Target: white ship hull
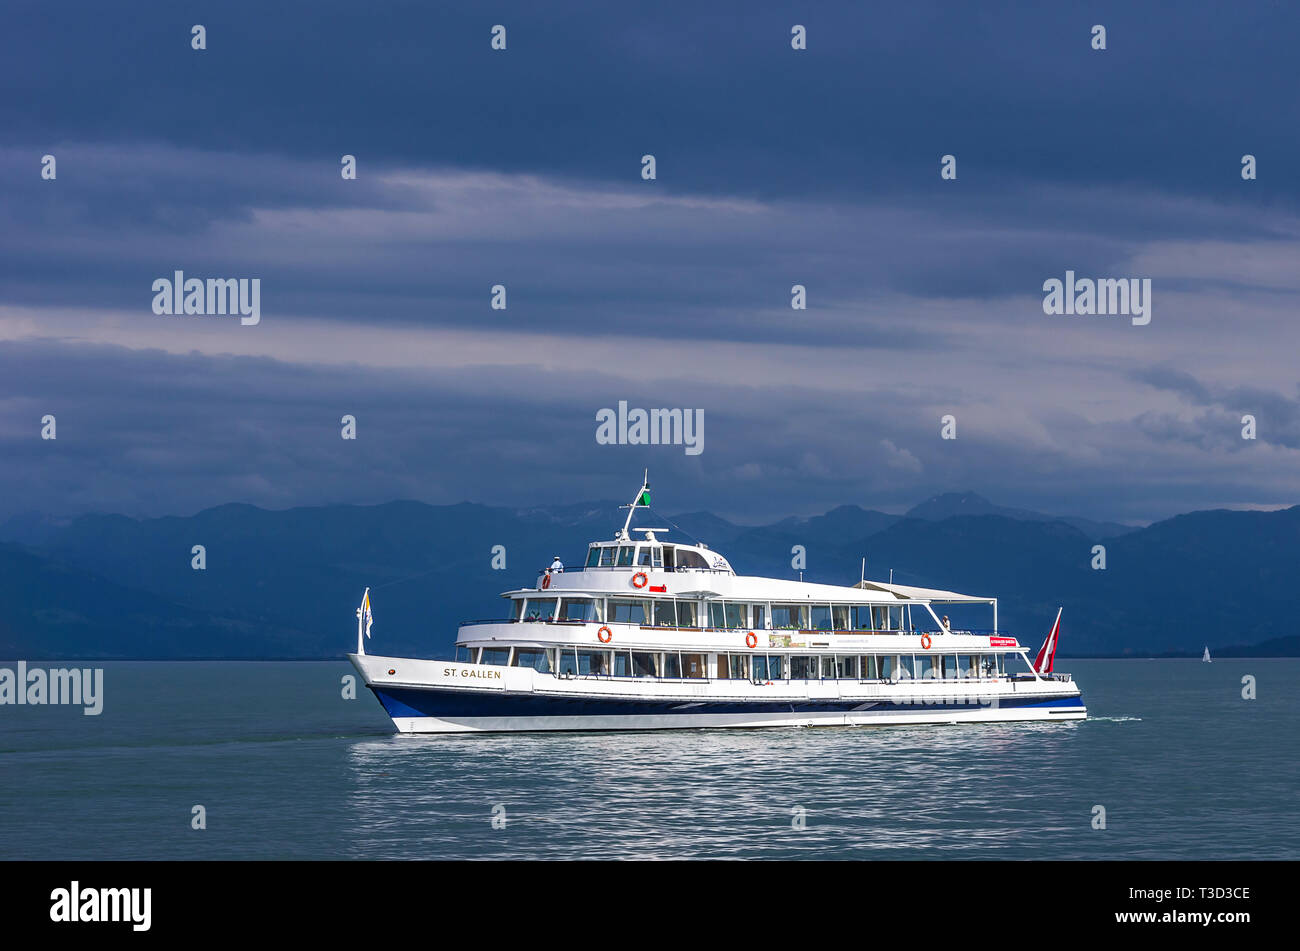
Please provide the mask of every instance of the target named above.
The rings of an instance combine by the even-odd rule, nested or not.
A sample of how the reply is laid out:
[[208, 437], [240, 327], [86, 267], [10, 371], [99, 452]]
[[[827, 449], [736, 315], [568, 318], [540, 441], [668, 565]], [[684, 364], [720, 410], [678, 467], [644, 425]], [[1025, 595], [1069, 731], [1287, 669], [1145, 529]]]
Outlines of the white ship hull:
[[491, 668], [478, 665], [352, 654], [350, 658], [401, 733], [595, 731], [941, 724], [1076, 720], [1087, 717], [1077, 688], [1072, 682], [999, 680], [879, 683], [848, 681], [787, 681], [758, 683], [718, 680], [705, 682], [594, 678], [559, 678], [524, 668]]
[[582, 717], [493, 717], [448, 719], [433, 717], [395, 717], [391, 720], [399, 733], [430, 734], [483, 732], [614, 731], [690, 729], [825, 727], [947, 724], [1086, 719], [1086, 709], [1074, 707], [1060, 710], [1001, 710], [958, 712], [947, 714], [818, 714], [800, 715], [762, 714], [707, 714], [669, 717], [661, 716], [618, 715]]

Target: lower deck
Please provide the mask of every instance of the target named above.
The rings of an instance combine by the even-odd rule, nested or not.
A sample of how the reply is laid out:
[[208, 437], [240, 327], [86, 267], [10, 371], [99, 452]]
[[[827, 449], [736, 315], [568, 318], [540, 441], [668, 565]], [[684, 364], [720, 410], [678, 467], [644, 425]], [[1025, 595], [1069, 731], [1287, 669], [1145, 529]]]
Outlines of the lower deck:
[[471, 665], [527, 669], [562, 679], [597, 680], [714, 681], [751, 681], [765, 683], [788, 681], [857, 681], [865, 683], [890, 683], [902, 680], [1000, 681], [1014, 676], [1015, 662], [1020, 660], [1023, 676], [1034, 676], [1021, 650], [997, 649], [971, 645], [956, 649], [949, 645], [917, 651], [900, 647], [881, 647], [874, 650], [792, 650], [774, 651], [756, 646], [738, 650], [653, 650], [569, 645], [565, 646], [522, 645], [458, 646], [455, 661]]

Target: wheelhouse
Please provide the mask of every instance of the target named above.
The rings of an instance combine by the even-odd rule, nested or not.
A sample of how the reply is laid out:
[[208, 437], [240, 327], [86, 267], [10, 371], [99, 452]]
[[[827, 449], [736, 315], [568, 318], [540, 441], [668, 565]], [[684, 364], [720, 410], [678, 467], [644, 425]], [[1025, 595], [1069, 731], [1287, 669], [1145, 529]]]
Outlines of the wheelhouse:
[[666, 532], [662, 529], [644, 530], [646, 537], [640, 540], [622, 539], [590, 543], [583, 569], [590, 570], [613, 569], [642, 569], [669, 572], [692, 571], [734, 573], [726, 559], [704, 545], [690, 545], [662, 542], [655, 537], [655, 532]]

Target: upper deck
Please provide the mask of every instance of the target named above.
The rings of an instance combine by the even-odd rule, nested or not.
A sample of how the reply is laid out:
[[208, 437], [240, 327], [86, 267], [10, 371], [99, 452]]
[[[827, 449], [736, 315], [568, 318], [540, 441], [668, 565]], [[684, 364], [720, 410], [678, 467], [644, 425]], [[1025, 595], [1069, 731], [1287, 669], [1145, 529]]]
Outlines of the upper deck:
[[[858, 634], [955, 633], [945, 616], [941, 621], [932, 604], [979, 604], [993, 607], [992, 633], [997, 630], [997, 600], [993, 598], [865, 580], [851, 586], [737, 574], [726, 557], [700, 541], [686, 543], [661, 539], [668, 529], [635, 529], [643, 537], [633, 538], [628, 523], [609, 540], [591, 542], [579, 567], [566, 567], [559, 558], [537, 574], [533, 586], [502, 593], [513, 602], [507, 619], [465, 623], [458, 640], [518, 638], [518, 631], [468, 631], [470, 627], [528, 622], [561, 625], [626, 625], [647, 633], [703, 634], [718, 631]], [[644, 485], [632, 510], [649, 497]], [[568, 639], [557, 631], [559, 641]]]

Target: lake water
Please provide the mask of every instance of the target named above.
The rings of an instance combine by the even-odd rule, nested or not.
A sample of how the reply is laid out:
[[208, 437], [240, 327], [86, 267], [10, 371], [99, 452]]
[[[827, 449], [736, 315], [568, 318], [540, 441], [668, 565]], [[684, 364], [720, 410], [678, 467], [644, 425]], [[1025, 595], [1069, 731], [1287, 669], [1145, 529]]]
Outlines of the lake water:
[[[1184, 660], [1058, 662], [1080, 681], [1091, 719], [1078, 723], [588, 734], [399, 737], [368, 690], [343, 700], [341, 678], [353, 671], [347, 663], [107, 663], [103, 714], [85, 717], [77, 707], [0, 707], [0, 857], [53, 859], [642, 858], [809, 858], [1300, 859], [1300, 823], [1294, 818], [1300, 774], [1300, 660], [1244, 659], [1205, 664]], [[1256, 677], [1258, 699], [1242, 699], [1244, 675]], [[195, 804], [206, 809], [206, 830], [190, 828]], [[1097, 805], [1105, 807], [1106, 829], [1092, 828]], [[494, 809], [505, 817], [505, 828], [493, 828]]]

